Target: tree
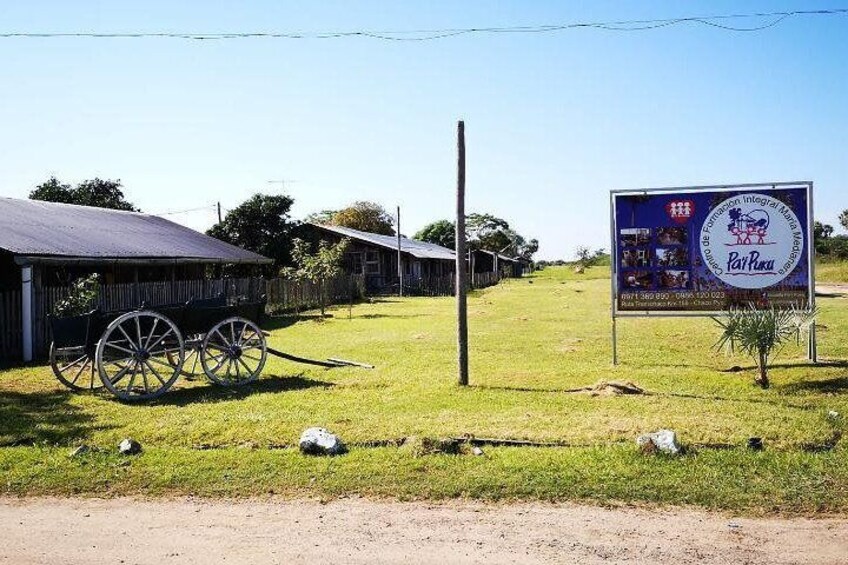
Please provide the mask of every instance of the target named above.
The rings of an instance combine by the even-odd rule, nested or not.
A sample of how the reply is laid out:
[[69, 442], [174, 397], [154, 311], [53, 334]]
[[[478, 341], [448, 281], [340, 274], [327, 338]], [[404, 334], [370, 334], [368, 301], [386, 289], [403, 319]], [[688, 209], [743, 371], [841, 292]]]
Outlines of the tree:
[[419, 231], [413, 237], [414, 239], [436, 244], [450, 249], [454, 249], [456, 244], [455, 229], [455, 223], [448, 220], [438, 220], [427, 225]]
[[[824, 224], [819, 221], [814, 221], [814, 239], [817, 241], [830, 238], [834, 230], [833, 226], [826, 224]], [[846, 214], [846, 218], [848, 218], [847, 210], [842, 214]], [[840, 222], [842, 221], [842, 217], [840, 215]]]
[[335, 244], [330, 244], [324, 240], [320, 241], [316, 251], [312, 254], [310, 243], [296, 237], [293, 242], [292, 255], [296, 267], [288, 267], [281, 269], [280, 273], [282, 277], [298, 280], [306, 280], [319, 285], [319, 297], [321, 316], [325, 316], [325, 310], [328, 300], [326, 282], [342, 274], [342, 260], [350, 242], [347, 238]]
[[229, 243], [274, 259], [274, 272], [291, 263], [292, 241], [298, 225], [290, 219], [290, 211], [294, 199], [284, 195], [268, 195], [256, 194], [249, 199], [227, 213], [223, 221], [215, 225], [207, 231], [208, 235]]
[[489, 214], [472, 213], [467, 216], [466, 225], [469, 248], [486, 250], [496, 252], [507, 252], [512, 245], [515, 232], [511, 230], [507, 221]]
[[122, 190], [121, 180], [105, 180], [98, 178], [83, 181], [75, 187], [62, 183], [56, 177], [52, 177], [47, 181], [39, 185], [30, 193], [29, 198], [35, 200], [72, 204], [128, 211], [139, 211], [133, 204], [127, 201]]
[[340, 210], [333, 215], [329, 223], [333, 225], [350, 228], [372, 233], [387, 235], [396, 235], [393, 226], [394, 220], [382, 206], [376, 203], [365, 201], [358, 201], [352, 205]]
[[604, 248], [600, 248], [593, 251], [587, 246], [578, 246], [575, 253], [577, 257], [577, 264], [581, 271], [595, 265], [606, 256], [606, 252]]
[[723, 332], [715, 346], [718, 350], [724, 348], [730, 353], [738, 349], [754, 358], [758, 369], [758, 376], [754, 381], [765, 389], [769, 386], [768, 370], [769, 360], [784, 345], [790, 341], [799, 343], [802, 330], [807, 329], [814, 321], [817, 311], [807, 311], [794, 308], [779, 308], [757, 309], [753, 304], [746, 308], [731, 308], [724, 318], [713, 318]]
[[334, 215], [338, 213], [338, 210], [321, 210], [323, 211], [311, 213], [304, 218], [304, 222], [309, 223], [320, 224], [318, 225], [332, 224], [332, 220]]
[[841, 212], [839, 216], [839, 220], [841, 225], [843, 229], [848, 230], [848, 209], [846, 209]]

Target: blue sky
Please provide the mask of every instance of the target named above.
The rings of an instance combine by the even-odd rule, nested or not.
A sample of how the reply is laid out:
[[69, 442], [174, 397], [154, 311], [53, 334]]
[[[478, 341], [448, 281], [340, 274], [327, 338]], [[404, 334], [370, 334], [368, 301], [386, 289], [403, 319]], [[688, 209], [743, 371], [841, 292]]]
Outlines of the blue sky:
[[[385, 42], [372, 39], [188, 41], [173, 39], [0, 39], [0, 194], [23, 197], [50, 174], [71, 182], [96, 176], [123, 179], [129, 198], [146, 211], [158, 212], [208, 206], [206, 210], [168, 217], [202, 230], [212, 224], [214, 201], [230, 208], [253, 193], [283, 191], [272, 179], [292, 179], [284, 190], [296, 199], [295, 216], [364, 199], [402, 208], [404, 232], [410, 234], [429, 221], [452, 216], [454, 203], [456, 119], [466, 120], [468, 151], [468, 208], [506, 217], [520, 232], [541, 240], [540, 258], [570, 257], [579, 244], [608, 248], [609, 189], [809, 179], [815, 181], [816, 218], [835, 224], [840, 209], [848, 208], [848, 16], [800, 16], [764, 32], [744, 34], [687, 24], [645, 32], [574, 30], [551, 34], [472, 35], [420, 43]], [[818, 2], [610, 2], [450, 2], [155, 2], [5, 2], [0, 5], [0, 31], [304, 31], [502, 26], [657, 18], [742, 12], [848, 7], [848, 1]]]

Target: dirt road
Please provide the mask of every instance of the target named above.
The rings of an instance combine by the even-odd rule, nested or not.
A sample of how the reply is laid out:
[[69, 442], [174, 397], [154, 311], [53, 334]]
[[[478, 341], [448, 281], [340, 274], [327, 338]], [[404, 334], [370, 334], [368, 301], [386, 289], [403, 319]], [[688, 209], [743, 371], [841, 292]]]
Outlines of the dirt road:
[[588, 506], [539, 504], [487, 505], [472, 503], [422, 504], [347, 499], [324, 504], [313, 501], [204, 501], [190, 500], [142, 501], [131, 499], [5, 499], [0, 499], [0, 564], [71, 563], [101, 564], [134, 563], [165, 565], [227, 563], [259, 565], [269, 563], [510, 563], [729, 563], [848, 563], [848, 519], [746, 519], [685, 509], [658, 511], [639, 509], [606, 509]]

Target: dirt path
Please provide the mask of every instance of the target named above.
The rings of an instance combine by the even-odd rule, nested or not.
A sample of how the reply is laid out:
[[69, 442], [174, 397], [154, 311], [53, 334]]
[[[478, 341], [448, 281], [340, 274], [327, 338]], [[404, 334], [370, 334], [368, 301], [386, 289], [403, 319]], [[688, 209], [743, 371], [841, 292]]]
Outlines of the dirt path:
[[158, 565], [229, 563], [259, 565], [269, 563], [554, 563], [760, 563], [848, 563], [848, 519], [742, 519], [687, 509], [656, 511], [640, 509], [606, 509], [588, 506], [540, 504], [490, 505], [466, 503], [439, 504], [376, 502], [353, 498], [324, 504], [312, 501], [200, 501], [180, 499], [167, 501], [50, 499], [0, 499], [0, 564], [69, 563], [150, 563]]

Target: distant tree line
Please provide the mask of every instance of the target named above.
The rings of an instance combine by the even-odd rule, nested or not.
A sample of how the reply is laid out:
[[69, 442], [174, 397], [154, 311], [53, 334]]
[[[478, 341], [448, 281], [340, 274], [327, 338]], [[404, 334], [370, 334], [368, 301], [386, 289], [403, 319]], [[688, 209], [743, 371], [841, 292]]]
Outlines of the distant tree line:
[[[848, 260], [848, 235], [843, 234], [835, 235], [833, 226], [816, 221], [814, 224], [814, 242], [816, 254], [823, 259], [829, 259]], [[848, 232], [848, 209], [841, 211], [838, 219], [841, 227]]]

